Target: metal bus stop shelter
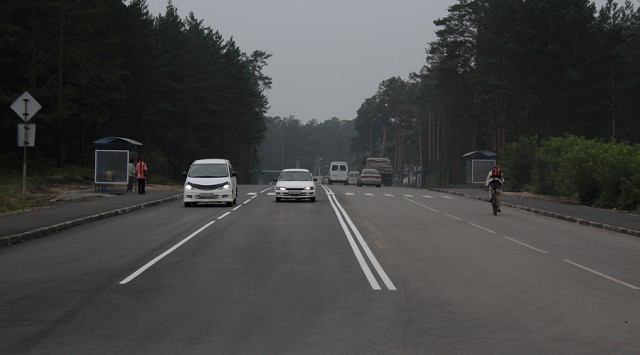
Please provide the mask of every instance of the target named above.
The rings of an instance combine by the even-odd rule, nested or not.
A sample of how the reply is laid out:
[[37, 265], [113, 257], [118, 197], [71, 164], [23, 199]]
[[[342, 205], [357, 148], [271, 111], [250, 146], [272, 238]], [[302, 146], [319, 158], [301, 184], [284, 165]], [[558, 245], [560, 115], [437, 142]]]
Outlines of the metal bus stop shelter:
[[486, 177], [489, 171], [496, 165], [497, 159], [497, 154], [493, 152], [485, 150], [480, 150], [467, 153], [461, 156], [465, 159], [466, 164], [465, 169], [466, 175], [465, 182], [474, 184], [485, 183]]
[[132, 139], [112, 136], [102, 138], [94, 142], [95, 148], [94, 192], [119, 193], [126, 193], [129, 178], [128, 171], [129, 158], [133, 158], [136, 162], [142, 151], [142, 144]]

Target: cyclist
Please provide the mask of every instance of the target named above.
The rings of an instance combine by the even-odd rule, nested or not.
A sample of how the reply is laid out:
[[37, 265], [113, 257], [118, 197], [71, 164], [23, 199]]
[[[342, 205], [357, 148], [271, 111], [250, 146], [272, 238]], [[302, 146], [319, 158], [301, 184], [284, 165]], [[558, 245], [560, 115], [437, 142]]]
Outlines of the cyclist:
[[496, 164], [491, 171], [490, 169], [486, 179], [485, 184], [489, 189], [489, 203], [491, 200], [492, 195], [494, 192], [498, 194], [497, 195], [498, 212], [500, 212], [500, 195], [502, 188], [504, 184], [504, 175], [499, 167]]

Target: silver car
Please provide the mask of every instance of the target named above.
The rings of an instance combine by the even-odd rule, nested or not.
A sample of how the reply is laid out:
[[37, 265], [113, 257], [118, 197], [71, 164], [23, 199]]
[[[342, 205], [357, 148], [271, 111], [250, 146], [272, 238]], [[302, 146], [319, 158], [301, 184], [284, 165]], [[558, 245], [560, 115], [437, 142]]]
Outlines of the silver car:
[[316, 198], [316, 188], [315, 181], [317, 181], [307, 169], [283, 169], [276, 181], [275, 190], [275, 196], [276, 202], [280, 202], [283, 199], [308, 199], [312, 202], [315, 202]]

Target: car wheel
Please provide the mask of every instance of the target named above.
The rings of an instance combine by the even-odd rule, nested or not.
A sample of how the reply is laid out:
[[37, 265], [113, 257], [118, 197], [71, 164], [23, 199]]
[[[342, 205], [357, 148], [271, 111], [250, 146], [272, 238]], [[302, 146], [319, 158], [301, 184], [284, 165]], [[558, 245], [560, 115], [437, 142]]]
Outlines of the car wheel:
[[334, 184], [333, 183], [332, 180], [329, 180], [328, 183], [330, 185]]
[[187, 202], [184, 202], [184, 206], [187, 207], [191, 207], [191, 203]]
[[317, 198], [314, 197], [310, 198], [311, 203], [312, 202], [315, 202], [317, 200], [315, 199]]
[[379, 184], [377, 185], [375, 186], [379, 188], [382, 186]]
[[233, 206], [233, 201], [229, 202], [226, 202], [226, 206], [229, 207]]
[[276, 197], [275, 200], [276, 202], [280, 202], [281, 200], [281, 198], [280, 197]]

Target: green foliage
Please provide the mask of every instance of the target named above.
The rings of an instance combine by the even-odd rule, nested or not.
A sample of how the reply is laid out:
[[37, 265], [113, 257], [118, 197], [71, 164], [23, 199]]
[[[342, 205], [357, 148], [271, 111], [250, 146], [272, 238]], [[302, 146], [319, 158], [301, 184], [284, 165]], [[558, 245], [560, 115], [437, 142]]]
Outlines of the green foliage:
[[577, 200], [582, 204], [605, 208], [617, 208], [636, 211], [640, 209], [640, 146], [599, 140], [591, 140], [575, 136], [549, 138], [538, 142], [536, 138], [524, 138], [507, 146], [502, 165], [509, 180], [524, 185], [526, 189], [534, 193], [561, 196]]
[[507, 145], [500, 155], [500, 163], [505, 174], [509, 177], [508, 186], [512, 189], [517, 190], [521, 190], [532, 182], [533, 159], [535, 152], [539, 149], [540, 143], [540, 139], [536, 136], [528, 138], [524, 137], [517, 141]]

